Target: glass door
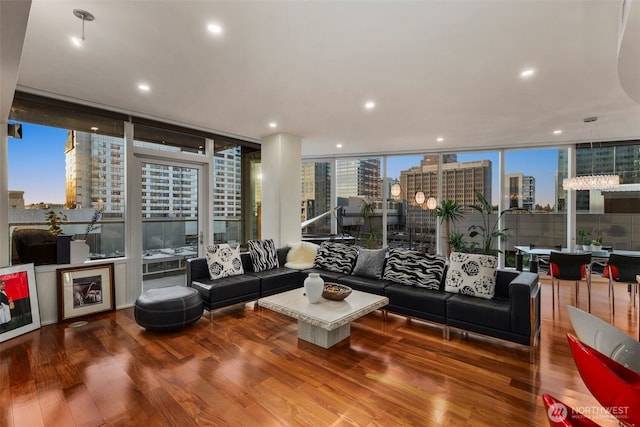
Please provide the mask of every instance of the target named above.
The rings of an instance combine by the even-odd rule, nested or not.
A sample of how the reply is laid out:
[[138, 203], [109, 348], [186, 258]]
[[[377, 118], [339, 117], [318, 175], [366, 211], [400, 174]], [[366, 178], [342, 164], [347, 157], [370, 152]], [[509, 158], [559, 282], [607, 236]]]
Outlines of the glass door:
[[198, 202], [198, 194], [202, 172], [202, 166], [155, 160], [140, 161], [142, 261], [143, 290], [151, 288], [185, 284], [186, 259], [198, 256], [198, 251], [202, 238], [198, 220], [199, 209]]

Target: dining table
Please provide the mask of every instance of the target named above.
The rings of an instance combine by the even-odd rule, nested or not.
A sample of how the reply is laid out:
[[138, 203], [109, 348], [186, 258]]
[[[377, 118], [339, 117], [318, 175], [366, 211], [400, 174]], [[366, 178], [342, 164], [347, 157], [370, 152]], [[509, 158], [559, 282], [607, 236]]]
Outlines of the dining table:
[[589, 251], [557, 247], [554, 248], [548, 247], [514, 246], [516, 250], [516, 270], [522, 271], [523, 267], [522, 257], [525, 255], [531, 256], [531, 261], [529, 265], [529, 271], [534, 272], [538, 272], [538, 259], [548, 259], [552, 251], [556, 251], [566, 253], [591, 253], [593, 262], [606, 262], [612, 252], [613, 253], [624, 255], [640, 256], [640, 251], [622, 250], [603, 250]]

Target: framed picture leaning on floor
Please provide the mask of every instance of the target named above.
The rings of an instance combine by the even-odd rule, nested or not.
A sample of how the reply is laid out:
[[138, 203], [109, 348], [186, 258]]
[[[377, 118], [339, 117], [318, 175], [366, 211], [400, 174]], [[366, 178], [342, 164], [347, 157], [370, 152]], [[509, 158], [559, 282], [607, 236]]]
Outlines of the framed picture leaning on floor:
[[71, 319], [109, 311], [115, 310], [114, 264], [99, 264], [87, 266], [57, 269], [58, 295], [58, 318], [60, 322]]
[[37, 293], [34, 264], [30, 263], [0, 268], [0, 342], [2, 342], [37, 329], [41, 327]]

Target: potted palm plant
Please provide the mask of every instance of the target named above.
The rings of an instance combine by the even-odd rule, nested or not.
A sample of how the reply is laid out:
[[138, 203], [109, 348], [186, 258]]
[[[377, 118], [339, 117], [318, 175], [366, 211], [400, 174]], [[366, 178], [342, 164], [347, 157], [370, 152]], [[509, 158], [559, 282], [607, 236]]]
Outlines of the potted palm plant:
[[482, 224], [474, 224], [469, 227], [469, 236], [472, 238], [479, 236], [481, 253], [487, 255], [496, 255], [501, 251], [494, 248], [494, 242], [498, 239], [505, 240], [509, 237], [508, 228], [499, 228], [499, 221], [502, 216], [509, 212], [520, 211], [527, 212], [531, 215], [533, 214], [527, 209], [515, 207], [506, 209], [498, 213], [495, 221], [492, 221], [491, 215], [493, 212], [493, 207], [480, 192], [475, 191], [475, 196], [478, 204], [468, 206], [482, 215]]
[[464, 218], [463, 211], [463, 206], [457, 202], [449, 199], [444, 199], [436, 209], [436, 217], [440, 218], [440, 223], [445, 222], [445, 236], [447, 236], [447, 257], [450, 255], [453, 242], [455, 246], [454, 250], [458, 251], [462, 237], [461, 233], [453, 234], [450, 229], [450, 223], [455, 223], [460, 221]]
[[378, 246], [378, 238], [379, 238], [377, 230], [373, 226], [372, 220], [375, 214], [374, 207], [373, 203], [362, 199], [361, 216], [367, 221], [368, 229], [369, 233], [366, 240], [364, 241], [363, 246], [370, 249]]

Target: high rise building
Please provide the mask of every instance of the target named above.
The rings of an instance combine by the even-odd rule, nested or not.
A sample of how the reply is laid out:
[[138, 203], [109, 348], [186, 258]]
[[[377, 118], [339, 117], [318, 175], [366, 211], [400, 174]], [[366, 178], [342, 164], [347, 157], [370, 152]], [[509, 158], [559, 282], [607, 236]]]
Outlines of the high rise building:
[[[313, 163], [304, 163], [302, 166], [302, 172], [301, 223], [330, 210], [336, 206], [331, 206], [331, 170], [330, 163], [326, 162], [317, 162]], [[329, 232], [329, 228], [330, 216], [315, 223], [313, 227], [317, 231]]]
[[521, 173], [505, 174], [505, 185], [506, 183], [505, 193], [508, 197], [508, 208], [521, 208], [523, 209], [534, 210], [535, 206], [535, 178], [532, 176], [526, 176]]
[[214, 193], [213, 198], [214, 204], [213, 209], [214, 219], [219, 220], [240, 219], [242, 210], [241, 201], [241, 165], [242, 155], [240, 146], [236, 146], [215, 152], [214, 157]]
[[[443, 180], [442, 193], [442, 199], [454, 201], [465, 207], [476, 203], [475, 192], [480, 192], [487, 200], [491, 200], [491, 161], [485, 160], [466, 162], [457, 162], [457, 155], [448, 155], [443, 158], [442, 173]], [[407, 200], [407, 225], [413, 227], [417, 224], [422, 224], [424, 220], [424, 206], [415, 206], [414, 196], [416, 192], [421, 191], [425, 193], [426, 198], [438, 196], [438, 155], [425, 155], [419, 166], [415, 166], [407, 170], [401, 171], [400, 184], [405, 194], [401, 197]], [[435, 219], [430, 216], [428, 227], [435, 228]]]
[[[70, 209], [90, 208], [95, 209], [103, 207], [107, 214], [122, 213], [124, 209], [125, 174], [124, 167], [124, 139], [106, 135], [70, 130], [65, 148], [66, 174], [66, 207]], [[193, 218], [197, 217], [197, 174], [196, 169], [143, 162], [141, 168], [142, 192], [142, 217], [172, 217]], [[224, 159], [218, 169], [228, 180], [228, 172], [224, 167], [227, 154], [220, 154]], [[231, 209], [223, 212], [240, 212], [239, 202], [232, 204]], [[235, 160], [234, 153], [230, 155]]]
[[72, 209], [88, 208], [95, 209], [103, 206], [106, 212], [123, 212], [125, 167], [124, 158], [124, 140], [120, 138], [105, 135], [69, 130], [65, 149], [65, 173], [66, 177], [65, 202], [66, 207]]
[[336, 172], [337, 178], [337, 197], [362, 197], [372, 199], [381, 199], [381, 158], [364, 158], [362, 159], [341, 159], [337, 160], [337, 168]]
[[[576, 176], [596, 174], [619, 174], [621, 184], [635, 184], [640, 183], [640, 151], [636, 145], [608, 143], [604, 146], [591, 147], [591, 143], [579, 145], [576, 150]], [[562, 188], [563, 179], [568, 176], [568, 151], [561, 148], [558, 152], [558, 173], [556, 183], [556, 205], [558, 211], [565, 211], [567, 191]], [[591, 211], [594, 205], [603, 206], [602, 200], [592, 202], [591, 197], [601, 197], [600, 191], [576, 191], [576, 211]]]
[[[486, 160], [467, 162], [457, 162], [456, 155], [450, 155], [443, 158], [442, 173], [443, 178], [442, 199], [454, 200], [463, 206], [475, 204], [475, 191], [479, 191], [487, 200], [491, 200], [491, 161]], [[438, 156], [430, 155], [425, 155], [419, 166], [415, 166], [407, 170], [401, 171], [400, 184], [410, 204], [413, 197], [417, 191], [423, 191], [427, 198], [431, 196], [436, 197], [438, 193]]]

